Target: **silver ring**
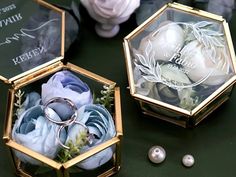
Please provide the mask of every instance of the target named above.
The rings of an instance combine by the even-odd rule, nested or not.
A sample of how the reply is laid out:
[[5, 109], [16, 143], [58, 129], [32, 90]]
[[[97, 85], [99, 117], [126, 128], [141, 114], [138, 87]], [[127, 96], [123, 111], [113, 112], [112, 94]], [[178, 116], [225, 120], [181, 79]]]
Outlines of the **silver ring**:
[[[56, 138], [60, 146], [61, 146], [66, 149], [70, 149], [71, 148], [67, 146], [62, 143], [60, 139], [60, 135], [62, 130], [63, 129], [71, 125], [72, 124], [78, 124], [80, 125], [86, 130], [87, 134], [87, 141], [89, 145], [93, 144], [94, 136], [94, 135], [89, 133], [89, 131], [88, 127], [84, 124], [78, 121], [76, 121], [76, 119], [78, 116], [78, 110], [76, 106], [70, 99], [59, 97], [55, 97], [46, 102], [46, 103], [43, 108], [44, 113], [46, 118], [51, 122], [56, 124], [59, 125], [59, 128], [57, 132]], [[66, 104], [71, 108], [74, 113], [68, 120], [62, 121], [58, 121], [54, 119], [51, 118], [48, 112], [49, 105], [53, 103], [62, 103]]]
[[[76, 106], [70, 99], [59, 97], [55, 97], [53, 98], [46, 102], [46, 103], [43, 108], [44, 114], [45, 112], [45, 117], [50, 121], [58, 125], [64, 125], [68, 126], [74, 123], [75, 122], [78, 115], [78, 110]], [[48, 111], [47, 111], [50, 104], [55, 103], [57, 102], [60, 103], [64, 103], [68, 105], [72, 110], [74, 113], [70, 118], [70, 119], [63, 121], [58, 121], [53, 119], [49, 116]]]
[[[87, 137], [88, 144], [92, 143], [93, 141], [92, 137], [94, 136], [91, 134], [89, 134], [89, 130], [87, 126], [84, 124], [80, 122], [76, 121], [74, 121], [74, 124], [78, 124], [82, 126], [85, 130], [86, 131], [88, 136]], [[70, 149], [71, 148], [67, 146], [62, 143], [60, 139], [60, 135], [63, 128], [67, 127], [69, 125], [63, 125], [61, 126], [60, 126], [57, 132], [57, 137], [56, 135], [57, 140], [62, 147], [66, 149]]]

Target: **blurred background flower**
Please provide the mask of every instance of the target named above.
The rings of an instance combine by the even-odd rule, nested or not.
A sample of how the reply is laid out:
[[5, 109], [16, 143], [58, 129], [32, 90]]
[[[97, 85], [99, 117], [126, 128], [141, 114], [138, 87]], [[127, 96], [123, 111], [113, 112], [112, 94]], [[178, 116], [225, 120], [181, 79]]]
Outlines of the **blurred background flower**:
[[119, 31], [119, 24], [124, 22], [129, 19], [130, 16], [140, 4], [140, 0], [81, 0], [81, 4], [86, 8], [90, 16], [98, 22], [98, 23], [95, 27], [95, 29], [98, 35], [102, 37], [114, 37]]

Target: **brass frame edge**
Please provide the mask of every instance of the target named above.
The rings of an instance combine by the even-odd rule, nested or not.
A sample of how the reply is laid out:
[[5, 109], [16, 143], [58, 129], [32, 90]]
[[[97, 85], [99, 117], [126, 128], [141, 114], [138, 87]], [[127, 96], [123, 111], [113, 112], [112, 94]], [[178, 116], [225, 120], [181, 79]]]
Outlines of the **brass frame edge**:
[[58, 13], [62, 13], [65, 11], [49, 3], [44, 0], [35, 0], [37, 3], [42, 5], [50, 9], [52, 9], [58, 12]]
[[16, 172], [18, 176], [25, 177], [34, 177], [30, 175], [21, 168], [21, 161], [19, 160], [17, 160], [16, 164], [16, 168], [17, 172]]
[[173, 9], [181, 10], [185, 12], [186, 12], [200, 16], [207, 18], [216, 20], [221, 22], [225, 20], [224, 19], [222, 16], [218, 15], [202, 10], [188, 6], [178, 3], [174, 2], [172, 3], [168, 3], [168, 7], [175, 8]]
[[16, 80], [18, 81], [15, 81], [13, 86], [15, 90], [19, 89], [19, 88], [24, 86], [28, 84], [38, 80], [51, 74], [52, 74], [57, 71], [62, 69], [63, 68], [63, 64], [59, 59], [59, 61], [55, 63], [55, 62], [50, 65], [49, 66], [44, 68], [40, 70], [38, 70], [30, 74], [26, 77], [21, 77], [23, 78]]
[[207, 109], [204, 113], [204, 115], [199, 117], [195, 119], [195, 123], [194, 126], [196, 126], [197, 125], [209, 115], [221, 106], [224, 102], [228, 100], [229, 98], [230, 97], [226, 96], [219, 101], [221, 102], [217, 102], [218, 104], [210, 109]]
[[120, 88], [119, 87], [115, 87], [114, 97], [115, 101], [114, 99], [115, 104], [114, 102], [115, 106], [115, 123], [117, 134], [118, 137], [123, 136], [122, 118], [121, 105], [120, 90]]
[[200, 112], [206, 107], [214, 101], [221, 95], [228, 89], [234, 85], [236, 81], [236, 75], [235, 75], [232, 77], [219, 88], [209, 96], [203, 101], [194, 109], [192, 111], [192, 116], [194, 116], [198, 114]]
[[117, 171], [115, 167], [112, 167], [112, 168], [97, 176], [98, 177], [108, 177], [114, 175], [116, 172], [117, 174]]
[[17, 82], [19, 80], [24, 78], [25, 76], [27, 79], [28, 75], [31, 75], [38, 71], [39, 71], [47, 67], [51, 67], [49, 66], [61, 60], [62, 58], [63, 57], [59, 57], [57, 58], [56, 58], [48, 62], [34, 68], [30, 70], [24, 72], [20, 74], [9, 79], [8, 80], [9, 83]]
[[225, 21], [223, 21], [223, 25], [226, 39], [228, 45], [229, 51], [231, 58], [232, 63], [234, 71], [235, 75], [236, 73], [236, 60], [234, 48], [231, 35], [229, 28], [229, 26], [227, 22]]
[[126, 36], [125, 36], [124, 40], [129, 40], [136, 36], [136, 34], [140, 32], [141, 31], [143, 27], [147, 26], [152, 23], [152, 21], [160, 15], [168, 6], [168, 4], [165, 5], [157, 11], [147, 19], [141, 24], [130, 33]]
[[61, 26], [62, 24], [61, 33], [61, 55], [63, 58], [64, 60], [65, 50], [65, 22], [66, 24], [65, 19], [65, 11], [63, 11], [62, 14], [62, 22]]
[[93, 155], [94, 155], [107, 148], [118, 142], [120, 142], [120, 139], [117, 137], [113, 137], [113, 138], [95, 147], [90, 150], [85, 152], [64, 163], [61, 165], [66, 169], [67, 169], [76, 164], [92, 156]]
[[179, 121], [181, 120], [176, 120], [167, 116], [164, 116], [155, 112], [144, 110], [142, 106], [142, 113], [145, 115], [153, 117], [159, 119], [159, 120], [168, 122], [174, 124], [178, 126], [180, 126], [184, 128], [188, 127], [187, 126], [187, 122], [183, 120]]
[[[8, 99], [6, 113], [4, 124], [4, 128], [3, 139], [5, 141], [9, 141], [11, 137], [12, 122], [13, 112], [10, 110], [13, 110], [14, 104], [14, 91], [13, 89], [9, 89], [8, 92]], [[10, 99], [10, 103], [9, 101]]]
[[127, 67], [126, 67], [128, 79], [130, 88], [130, 94], [133, 95], [135, 93], [134, 78], [132, 70], [132, 65], [131, 60], [132, 60], [129, 47], [128, 40], [126, 39], [124, 39], [123, 46], [125, 53], [124, 51], [125, 55], [125, 62]]
[[11, 139], [7, 142], [6, 141], [6, 145], [13, 148], [14, 149], [21, 152], [22, 153], [31, 157], [32, 158], [40, 161], [55, 169], [59, 170], [62, 166], [62, 164], [58, 163], [55, 161], [47, 157], [28, 148], [26, 148], [26, 147], [15, 142]]
[[69, 69], [73, 71], [77, 72], [100, 83], [107, 84], [107, 85], [116, 84], [116, 83], [112, 81], [101, 76], [87, 70], [73, 64], [68, 62], [65, 66], [64, 64], [64, 68]]
[[7, 84], [11, 84], [10, 83], [7, 78], [4, 77], [0, 75], [0, 80]]
[[163, 101], [156, 100], [152, 98], [147, 97], [139, 94], [135, 94], [132, 96], [136, 98], [136, 99], [149, 104], [153, 104], [152, 105], [160, 107], [175, 113], [180, 114], [184, 116], [188, 116], [187, 117], [191, 116], [191, 112], [181, 108], [171, 105], [167, 103], [161, 102]]

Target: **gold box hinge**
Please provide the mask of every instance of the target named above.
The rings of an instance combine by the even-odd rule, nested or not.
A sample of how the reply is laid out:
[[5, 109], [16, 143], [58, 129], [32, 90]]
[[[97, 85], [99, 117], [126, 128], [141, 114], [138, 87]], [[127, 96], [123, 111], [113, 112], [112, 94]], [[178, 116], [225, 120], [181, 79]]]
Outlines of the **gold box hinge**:
[[20, 89], [19, 88], [29, 84], [30, 83], [34, 82], [51, 74], [55, 73], [57, 71], [61, 70], [64, 66], [62, 62], [63, 61], [57, 61], [57, 62], [50, 65], [46, 67], [32, 73], [31, 73], [24, 77], [14, 81], [13, 82], [12, 86], [14, 90]]

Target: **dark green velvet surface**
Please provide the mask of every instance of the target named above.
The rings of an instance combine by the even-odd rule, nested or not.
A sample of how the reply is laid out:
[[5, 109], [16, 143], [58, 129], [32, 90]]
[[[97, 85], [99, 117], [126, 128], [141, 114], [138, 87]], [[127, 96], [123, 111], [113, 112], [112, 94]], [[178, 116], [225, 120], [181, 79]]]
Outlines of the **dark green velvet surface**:
[[[129, 93], [125, 62], [123, 51], [122, 42], [124, 37], [135, 28], [134, 16], [127, 22], [121, 25], [121, 31], [117, 36], [111, 39], [105, 39], [101, 38], [96, 35], [93, 27], [94, 21], [90, 19], [86, 13], [82, 10], [82, 21], [79, 40], [73, 45], [66, 55], [66, 60], [86, 69], [116, 82], [121, 89], [122, 112], [123, 122], [124, 136], [122, 144], [122, 166], [120, 172], [114, 176], [121, 177], [236, 177], [236, 108], [235, 104], [236, 100], [236, 88], [233, 93], [229, 101], [228, 101], [195, 128], [193, 129], [186, 129], [149, 117], [142, 115], [139, 107]], [[3, 141], [0, 141], [0, 177], [11, 177], [15, 176], [13, 167], [6, 147]], [[163, 164], [157, 165], [150, 163], [147, 157], [147, 152], [152, 145], [159, 145], [165, 148], [167, 156]], [[1, 110], [0, 114], [1, 122], [0, 131], [3, 132], [3, 125], [5, 110], [7, 92], [7, 88], [1, 84], [0, 105]], [[191, 168], [182, 167], [181, 160], [184, 154], [192, 154], [195, 158], [195, 165]], [[233, 39], [236, 43], [236, 14], [230, 24], [231, 31]]]

